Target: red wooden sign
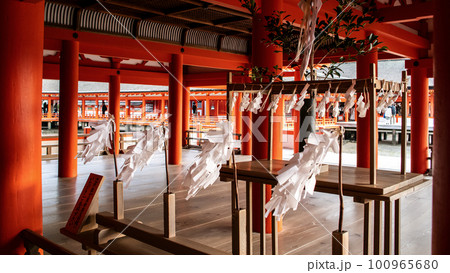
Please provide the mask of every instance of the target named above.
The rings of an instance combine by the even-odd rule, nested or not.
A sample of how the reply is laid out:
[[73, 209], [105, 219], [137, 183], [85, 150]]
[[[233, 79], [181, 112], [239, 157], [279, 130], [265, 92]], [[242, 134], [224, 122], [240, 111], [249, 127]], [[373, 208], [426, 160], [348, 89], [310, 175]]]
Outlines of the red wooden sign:
[[93, 204], [93, 201], [98, 195], [99, 190], [104, 180], [104, 176], [99, 175], [91, 173], [78, 199], [76, 204], [66, 225], [66, 230], [70, 232], [75, 234], [79, 233], [82, 226], [88, 216], [88, 213]]

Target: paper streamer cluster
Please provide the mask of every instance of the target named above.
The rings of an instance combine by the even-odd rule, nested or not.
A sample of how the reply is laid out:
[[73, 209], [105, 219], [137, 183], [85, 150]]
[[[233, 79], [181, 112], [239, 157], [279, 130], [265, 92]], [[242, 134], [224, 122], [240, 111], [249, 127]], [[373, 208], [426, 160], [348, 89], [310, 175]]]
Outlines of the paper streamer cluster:
[[300, 75], [304, 75], [309, 64], [310, 58], [314, 45], [316, 24], [319, 11], [322, 5], [322, 0], [301, 0], [298, 5], [302, 11], [303, 15], [303, 19], [302, 23], [300, 27], [301, 31], [300, 33], [298, 46], [295, 61], [298, 62], [300, 56], [303, 52], [302, 62], [300, 68]]
[[320, 173], [320, 168], [327, 152], [330, 148], [337, 153], [339, 149], [338, 139], [339, 135], [339, 131], [322, 130], [322, 134], [310, 134], [308, 138], [303, 152], [295, 154], [288, 164], [279, 171], [277, 176], [278, 184], [273, 188], [272, 197], [266, 205], [266, 212], [265, 217], [268, 217], [269, 213], [273, 211], [273, 215], [280, 219], [285, 213], [291, 209], [296, 210], [299, 203], [308, 193], [312, 195], [316, 184], [316, 175]]
[[[397, 100], [401, 93], [401, 91], [399, 91], [394, 94], [394, 92], [392, 90], [392, 85], [391, 87], [387, 92], [383, 90], [381, 90], [379, 94], [377, 95], [381, 97], [381, 99], [378, 103], [378, 105], [376, 109], [379, 114], [384, 114], [387, 108], [394, 104], [396, 100]], [[382, 85], [384, 86], [384, 81]]]
[[94, 157], [99, 155], [101, 151], [102, 151], [106, 148], [112, 149], [111, 141], [111, 137], [114, 132], [115, 127], [114, 116], [110, 115], [108, 119], [90, 123], [93, 129], [87, 138], [86, 137], [87, 144], [82, 152], [81, 151], [80, 157], [85, 164], [91, 161]]
[[356, 110], [358, 111], [360, 119], [366, 117], [367, 110], [368, 110], [370, 106], [370, 102], [368, 98], [367, 101], [364, 101], [364, 97], [365, 96], [361, 95], [358, 100], [356, 104], [357, 106]]
[[124, 155], [125, 161], [117, 178], [118, 180], [122, 180], [125, 185], [128, 185], [137, 170], [141, 169], [147, 165], [156, 151], [162, 151], [164, 147], [164, 143], [167, 139], [167, 134], [168, 130], [162, 126], [155, 126], [151, 125], [148, 129], [142, 132], [137, 132], [138, 139], [136, 144], [130, 147], [126, 154]]
[[323, 118], [325, 116], [326, 106], [329, 102], [331, 97], [331, 93], [330, 91], [331, 87], [331, 83], [329, 89], [325, 92], [324, 96], [320, 102], [316, 110], [317, 113], [319, 118]]
[[355, 102], [355, 96], [354, 96], [356, 92], [355, 88], [354, 88], [356, 84], [356, 80], [352, 80], [352, 84], [351, 85], [347, 90], [345, 94], [345, 99], [346, 101], [344, 107], [344, 112], [347, 113], [348, 113], [350, 109], [354, 106]]
[[257, 114], [260, 109], [261, 109], [262, 99], [263, 98], [262, 91], [259, 91], [256, 96], [250, 103], [248, 106], [247, 111], [250, 111], [254, 113], [255, 114]]
[[221, 165], [231, 158], [232, 149], [240, 145], [239, 141], [233, 140], [233, 126], [231, 122], [227, 121], [223, 121], [216, 124], [218, 129], [209, 131], [206, 136], [206, 140], [202, 145], [202, 150], [200, 154], [196, 156], [193, 163], [188, 170], [185, 178], [183, 184], [188, 187], [188, 194], [186, 198], [187, 200], [196, 195], [200, 189], [204, 189], [213, 184], [219, 179]]
[[250, 103], [250, 94], [248, 93], [244, 93], [242, 97], [241, 103], [240, 106], [240, 110], [241, 112], [246, 110], [248, 107]]

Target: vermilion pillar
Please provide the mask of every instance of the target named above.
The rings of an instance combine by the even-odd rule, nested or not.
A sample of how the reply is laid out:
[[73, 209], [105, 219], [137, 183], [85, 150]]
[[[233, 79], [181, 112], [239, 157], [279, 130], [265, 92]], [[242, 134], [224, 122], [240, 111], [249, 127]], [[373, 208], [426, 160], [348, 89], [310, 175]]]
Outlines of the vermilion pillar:
[[164, 102], [166, 102], [163, 98], [160, 102], [161, 108], [161, 117], [163, 120], [166, 112], [165, 106], [167, 104]]
[[[282, 68], [283, 60], [282, 52], [274, 52], [281, 50], [274, 46], [267, 46], [264, 41], [267, 37], [267, 33], [264, 27], [266, 23], [264, 16], [270, 16], [275, 11], [279, 11], [283, 9], [283, 1], [261, 0], [261, 12], [257, 12], [253, 19], [252, 44], [252, 66], [267, 67], [272, 72], [280, 73], [280, 70], [274, 71], [273, 67], [277, 65], [280, 68]], [[253, 115], [252, 119], [254, 123], [261, 124], [256, 128], [252, 128], [253, 133], [252, 146], [253, 156], [258, 159], [267, 159], [269, 144], [267, 140], [269, 137], [268, 132], [269, 126], [268, 111], [264, 108], [263, 111]], [[261, 229], [259, 222], [260, 212], [259, 206], [260, 194], [260, 184], [254, 183], [252, 195], [254, 200], [253, 223], [254, 231], [259, 232]], [[279, 136], [282, 129], [279, 123], [273, 123], [272, 154], [274, 158], [279, 156], [282, 151], [282, 144]], [[266, 217], [266, 231], [271, 233], [271, 217]], [[266, 201], [270, 200], [271, 196], [271, 186], [266, 185]], [[262, 134], [255, 134], [255, 130], [257, 130]], [[262, 135], [264, 139], [257, 138]], [[267, 102], [266, 107], [270, 104]]]
[[188, 133], [185, 133], [189, 130], [190, 112], [191, 107], [190, 106], [190, 89], [190, 87], [183, 88], [182, 113], [183, 111], [182, 124], [182, 145], [185, 146], [188, 144], [186, 137]]
[[173, 164], [177, 165], [181, 164], [182, 154], [182, 108], [183, 88], [181, 83], [183, 82], [183, 55], [179, 54], [172, 55], [172, 60], [170, 64], [170, 70], [173, 76], [169, 76], [169, 102], [168, 100], [169, 128], [170, 135], [169, 142], [169, 164]]
[[44, 1], [38, 1], [31, 3], [12, 0], [0, 1], [0, 36], [3, 40], [0, 44], [0, 71], [0, 96], [2, 100], [2, 107], [0, 107], [0, 126], [4, 129], [0, 137], [2, 148], [0, 155], [0, 254], [24, 254], [23, 242], [18, 235], [21, 230], [28, 228], [42, 235], [42, 199], [41, 176], [41, 108], [43, 61], [44, 13]]
[[109, 115], [114, 115], [114, 118], [116, 126], [116, 130], [114, 140], [115, 138], [115, 153], [117, 154], [119, 153], [120, 145], [120, 75], [113, 75], [115, 76], [110, 76], [109, 87], [109, 106], [108, 104], [109, 109], [108, 111]]
[[242, 114], [242, 154], [245, 155], [252, 155], [252, 125], [251, 127], [252, 121], [252, 117], [253, 113], [249, 111], [243, 111]]
[[416, 173], [425, 173], [427, 169], [428, 145], [428, 87], [427, 68], [412, 68], [411, 71], [411, 172]]
[[52, 116], [53, 106], [52, 108], [53, 104], [53, 102], [50, 98], [48, 101], [48, 107], [47, 118], [51, 118]]
[[[370, 118], [368, 114], [365, 118], [358, 117], [357, 122], [357, 154], [356, 152], [357, 160], [357, 167], [370, 168]], [[374, 49], [374, 51], [364, 56], [358, 57], [357, 62], [357, 79], [366, 79], [371, 77], [370, 68], [371, 64], [378, 64], [378, 54]], [[378, 146], [378, 142], [376, 141], [376, 146]]]
[[[294, 130], [293, 134], [294, 142], [293, 149], [294, 147], [294, 153], [298, 153], [299, 152], [300, 138], [300, 111], [294, 110], [292, 110], [292, 115], [294, 122]], [[301, 81], [302, 79], [302, 75], [300, 75], [300, 72], [298, 68], [296, 68], [294, 74], [294, 80], [297, 81]], [[298, 94], [302, 91], [301, 90], [297, 90]]]
[[450, 170], [449, 166], [450, 142], [450, 122], [448, 114], [450, 95], [448, 91], [448, 66], [450, 63], [450, 55], [448, 51], [448, 46], [450, 43], [450, 37], [448, 34], [448, 27], [450, 24], [450, 1], [446, 0], [435, 0], [433, 3], [435, 8], [433, 25], [434, 29], [433, 35], [434, 39], [434, 77], [435, 99], [434, 137], [433, 162], [433, 194], [432, 217], [432, 254], [437, 255], [446, 255], [450, 254], [450, 218], [448, 214], [450, 210]]
[[63, 40], [62, 44], [60, 62], [60, 91], [59, 124], [59, 138], [58, 173], [59, 177], [77, 177], [77, 161], [76, 157], [77, 153], [77, 137], [78, 133], [77, 114], [78, 92], [78, 73], [79, 69], [78, 65], [79, 61], [79, 41], [71, 41]]

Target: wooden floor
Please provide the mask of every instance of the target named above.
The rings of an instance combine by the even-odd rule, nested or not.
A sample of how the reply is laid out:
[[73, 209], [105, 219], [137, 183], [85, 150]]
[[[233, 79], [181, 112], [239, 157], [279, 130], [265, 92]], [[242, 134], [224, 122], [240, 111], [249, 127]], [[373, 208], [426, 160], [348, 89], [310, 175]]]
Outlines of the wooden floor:
[[[59, 229], [64, 226], [89, 174], [93, 172], [107, 177], [100, 192], [100, 211], [112, 211], [112, 183], [114, 174], [112, 157], [100, 157], [85, 165], [79, 163], [78, 171], [79, 175], [76, 179], [57, 179], [57, 160], [43, 161], [43, 207], [44, 235], [50, 239], [79, 254], [87, 254], [81, 248], [80, 244], [60, 234]], [[220, 182], [202, 191], [189, 201], [185, 201], [186, 193], [178, 184], [176, 193], [177, 234], [231, 253], [231, 232], [230, 183]], [[284, 217], [283, 230], [279, 235], [279, 254], [331, 254], [331, 232], [337, 228], [339, 200], [337, 196], [323, 193], [315, 193], [314, 196], [307, 197], [297, 211], [291, 211]], [[158, 154], [142, 172], [137, 172], [129, 187], [125, 191], [125, 217], [136, 220], [156, 228], [162, 229], [162, 198], [160, 194], [165, 188], [164, 162], [162, 154]], [[403, 199], [402, 210], [402, 232], [401, 254], [431, 254], [431, 185]], [[350, 253], [355, 254], [362, 254], [363, 205], [352, 202], [352, 198], [345, 198], [345, 206], [344, 229], [350, 232]], [[199, 151], [183, 150], [183, 162], [188, 165]], [[183, 166], [170, 166], [171, 180], [181, 172]], [[259, 253], [259, 236], [254, 232], [254, 255]], [[245, 197], [245, 188], [243, 182], [240, 188], [241, 198]], [[249, 157], [239, 156], [237, 160], [249, 160]], [[243, 198], [240, 203], [245, 207], [245, 202]], [[268, 241], [268, 253], [270, 253], [270, 242]], [[176, 181], [181, 181], [183, 177], [178, 177]], [[266, 237], [270, 241], [270, 234]]]

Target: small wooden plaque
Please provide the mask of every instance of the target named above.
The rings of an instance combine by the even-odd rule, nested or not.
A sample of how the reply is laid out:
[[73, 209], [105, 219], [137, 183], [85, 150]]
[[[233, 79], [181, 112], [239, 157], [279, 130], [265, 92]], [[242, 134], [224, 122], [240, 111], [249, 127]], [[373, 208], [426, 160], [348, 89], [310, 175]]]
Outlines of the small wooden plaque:
[[88, 229], [93, 229], [97, 227], [95, 220], [95, 215], [98, 211], [98, 193], [101, 186], [104, 180], [104, 176], [99, 175], [91, 173], [82, 191], [66, 225], [65, 229], [70, 232], [76, 234]]

